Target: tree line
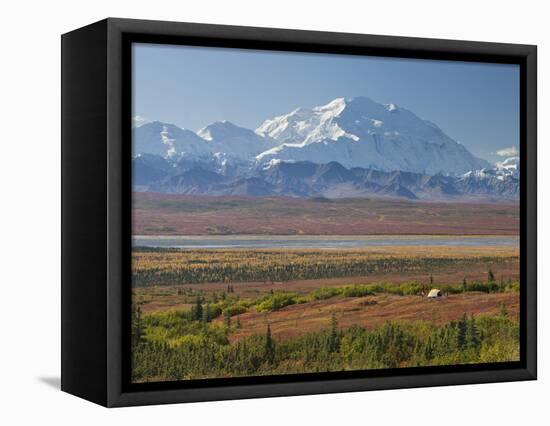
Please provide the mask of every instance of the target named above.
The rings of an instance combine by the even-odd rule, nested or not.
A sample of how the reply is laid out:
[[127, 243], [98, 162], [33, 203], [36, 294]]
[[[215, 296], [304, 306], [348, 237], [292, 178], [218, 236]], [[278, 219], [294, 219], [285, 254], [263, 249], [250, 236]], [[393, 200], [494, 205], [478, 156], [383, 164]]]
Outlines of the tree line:
[[376, 273], [429, 271], [456, 265], [466, 266], [479, 263], [496, 264], [508, 261], [512, 258], [494, 257], [478, 257], [462, 258], [440, 257], [408, 257], [400, 256], [376, 258], [366, 252], [358, 251], [339, 252], [325, 251], [290, 251], [285, 253], [275, 250], [270, 251], [228, 250], [148, 251], [138, 251], [133, 252], [133, 286], [186, 284], [214, 282], [247, 282], [256, 281], [270, 283], [294, 280], [319, 279], [354, 276], [363, 276]]
[[511, 361], [519, 359], [519, 325], [517, 320], [509, 317], [505, 306], [501, 306], [498, 316], [465, 316], [439, 327], [419, 320], [406, 323], [390, 322], [372, 330], [356, 325], [346, 329], [339, 329], [337, 317], [333, 314], [328, 328], [286, 340], [278, 340], [272, 334], [271, 324], [267, 323], [264, 334], [249, 336], [231, 344], [227, 336], [238, 324], [217, 324], [189, 317], [187, 313], [163, 313], [143, 316], [136, 308], [132, 322], [132, 377], [134, 381], [180, 380], [205, 378], [354, 370]]

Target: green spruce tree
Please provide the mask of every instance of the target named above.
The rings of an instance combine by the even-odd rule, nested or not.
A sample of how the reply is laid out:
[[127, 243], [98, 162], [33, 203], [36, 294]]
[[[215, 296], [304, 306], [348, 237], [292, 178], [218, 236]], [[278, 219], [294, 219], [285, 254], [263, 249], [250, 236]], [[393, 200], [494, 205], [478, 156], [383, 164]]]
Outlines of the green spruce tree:
[[197, 296], [194, 307], [193, 314], [193, 319], [197, 321], [201, 321], [203, 317], [203, 313], [202, 300], [200, 296]]
[[265, 340], [264, 353], [265, 360], [270, 364], [273, 364], [274, 360], [275, 352], [275, 346], [271, 333], [270, 325], [268, 323], [267, 327]]
[[202, 310], [202, 320], [205, 324], [206, 323], [210, 322], [211, 318], [210, 313], [210, 306], [207, 302]]
[[465, 348], [466, 344], [467, 326], [468, 328], [466, 314], [464, 314], [462, 318], [458, 321], [456, 325], [457, 331], [457, 347], [459, 350], [463, 350]]
[[132, 313], [132, 318], [131, 322], [132, 328], [132, 344], [136, 345], [136, 346], [143, 342], [144, 333], [141, 315], [141, 310], [139, 306], [136, 306]]
[[480, 347], [481, 339], [480, 334], [475, 321], [473, 314], [468, 321], [467, 325], [466, 344], [468, 348], [473, 349], [477, 349]]
[[227, 310], [224, 310], [224, 322], [226, 327], [229, 328], [231, 327], [231, 313], [229, 309], [225, 309]]
[[502, 301], [499, 307], [499, 316], [504, 318], [508, 317], [508, 311], [505, 303], [503, 302]]
[[338, 324], [335, 313], [332, 313], [331, 318], [331, 330], [329, 340], [329, 348], [330, 352], [335, 352], [339, 349], [339, 345], [338, 330], [337, 328]]

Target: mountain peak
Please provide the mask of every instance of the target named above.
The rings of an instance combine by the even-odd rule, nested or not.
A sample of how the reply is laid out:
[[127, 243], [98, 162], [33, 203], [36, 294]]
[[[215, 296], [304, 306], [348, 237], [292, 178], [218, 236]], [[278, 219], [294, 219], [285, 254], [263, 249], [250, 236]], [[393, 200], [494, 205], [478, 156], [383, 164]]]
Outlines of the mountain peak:
[[344, 97], [334, 99], [325, 105], [317, 106], [311, 109], [297, 108], [290, 113], [285, 115], [278, 116], [266, 121], [256, 129], [256, 133], [273, 138], [280, 144], [300, 144], [304, 145], [325, 139], [336, 140], [340, 137], [344, 136], [353, 137], [353, 135], [349, 135], [342, 129], [338, 125], [335, 120], [340, 116], [345, 109], [348, 102]]
[[309, 109], [302, 107], [298, 107], [292, 111], [288, 114], [286, 116], [290, 117], [292, 116], [305, 118], [311, 115], [312, 111]]
[[158, 155], [164, 158], [172, 157], [186, 154], [191, 155], [201, 155], [208, 151], [203, 139], [196, 134], [189, 130], [181, 128], [175, 125], [158, 121], [153, 121], [133, 128], [133, 155], [146, 154]]
[[203, 140], [207, 141], [213, 153], [222, 153], [240, 160], [248, 160], [256, 155], [273, 147], [275, 142], [270, 138], [260, 135], [249, 129], [238, 126], [231, 122], [226, 120], [212, 123], [196, 132]]
[[139, 115], [135, 115], [137, 116], [132, 117], [132, 127], [134, 127], [136, 128], [141, 126], [150, 122], [151, 121], [147, 118]]
[[204, 127], [197, 132], [199, 136], [208, 141], [225, 137], [233, 136], [240, 133], [247, 132], [245, 133], [252, 132], [248, 129], [244, 128], [238, 126], [227, 120], [223, 120], [214, 122]]
[[380, 104], [367, 97], [361, 96], [352, 98], [337, 97], [324, 105], [314, 107], [306, 114], [299, 114], [300, 110], [265, 121], [255, 132], [271, 137], [278, 142], [278, 146], [257, 156], [257, 162], [264, 163], [276, 158], [281, 160], [310, 161], [318, 163], [325, 163], [336, 160], [346, 167], [369, 167], [384, 170], [399, 170], [432, 174], [440, 173], [456, 175], [490, 166], [487, 162], [472, 155], [467, 149], [445, 134], [435, 125], [418, 117], [412, 112], [398, 106], [394, 103]]
[[496, 162], [496, 169], [498, 173], [502, 176], [512, 176], [516, 178], [519, 178], [520, 165], [520, 161], [519, 157], [515, 156], [516, 157], [510, 157], [501, 162]]
[[516, 157], [510, 157], [505, 159], [504, 161], [497, 163], [497, 166], [504, 168], [511, 168], [518, 169], [519, 167], [519, 157], [515, 156]]
[[315, 107], [313, 109], [314, 112], [326, 113], [327, 112], [333, 113], [334, 115], [338, 115], [343, 111], [346, 106], [346, 99], [342, 97], [340, 98], [336, 98], [328, 103], [324, 105]]

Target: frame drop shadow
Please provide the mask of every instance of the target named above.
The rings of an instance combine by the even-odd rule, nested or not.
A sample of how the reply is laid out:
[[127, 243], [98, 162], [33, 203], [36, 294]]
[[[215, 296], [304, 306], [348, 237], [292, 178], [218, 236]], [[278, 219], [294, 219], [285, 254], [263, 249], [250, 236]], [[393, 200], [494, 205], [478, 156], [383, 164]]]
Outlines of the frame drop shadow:
[[48, 386], [57, 390], [61, 390], [61, 378], [57, 376], [55, 377], [39, 377], [38, 380], [39, 381]]

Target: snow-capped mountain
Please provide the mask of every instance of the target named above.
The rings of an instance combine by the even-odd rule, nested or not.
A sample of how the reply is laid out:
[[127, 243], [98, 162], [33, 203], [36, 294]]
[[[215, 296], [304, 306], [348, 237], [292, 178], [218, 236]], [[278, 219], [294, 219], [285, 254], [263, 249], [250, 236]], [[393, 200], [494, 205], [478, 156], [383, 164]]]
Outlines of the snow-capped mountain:
[[338, 124], [334, 119], [345, 109], [346, 104], [344, 98], [338, 98], [323, 106], [316, 107], [310, 110], [302, 108], [298, 108], [287, 114], [265, 121], [255, 132], [262, 135], [267, 135], [277, 140], [279, 144], [302, 145], [327, 139], [336, 140], [344, 135], [354, 139], [354, 135], [348, 135]]
[[270, 138], [259, 135], [251, 130], [237, 126], [227, 121], [213, 123], [200, 130], [196, 133], [187, 129], [183, 129], [171, 124], [156, 121], [143, 124], [133, 128], [133, 155], [138, 156], [144, 154], [158, 155], [165, 158], [183, 158], [190, 160], [213, 158], [220, 162], [229, 160], [234, 163], [244, 161], [248, 161], [260, 153], [273, 147], [277, 142]]
[[471, 171], [464, 174], [458, 178], [456, 184], [459, 189], [464, 192], [503, 198], [514, 199], [519, 198], [519, 157], [511, 157], [495, 165], [495, 167]]
[[428, 174], [460, 175], [466, 172], [490, 167], [489, 163], [472, 155], [465, 147], [449, 137], [433, 123], [421, 119], [410, 111], [392, 104], [382, 105], [364, 97], [350, 99], [338, 98], [325, 105], [309, 109], [299, 108], [287, 114], [265, 121], [255, 132], [226, 121], [212, 123], [196, 133], [173, 125], [156, 121], [143, 124], [133, 128], [134, 142], [134, 155], [151, 154], [166, 157], [200, 157], [216, 155], [220, 161], [267, 163], [274, 159], [289, 161], [309, 161], [320, 164], [336, 161], [347, 168], [358, 167], [390, 171], [397, 170]]
[[241, 160], [248, 160], [265, 151], [275, 146], [277, 142], [271, 138], [256, 134], [251, 130], [237, 126], [227, 121], [213, 123], [199, 130], [197, 133], [203, 140], [207, 141], [208, 150], [213, 153], [221, 153], [227, 156]]
[[212, 123], [197, 132], [159, 121], [143, 122], [133, 127], [133, 169], [135, 190], [208, 195], [269, 195], [341, 197], [374, 196], [437, 200], [481, 198], [492, 200], [517, 199], [519, 192], [519, 157], [509, 158], [493, 166], [471, 154], [465, 147], [449, 137], [437, 126], [394, 104], [382, 105], [364, 97], [350, 99], [338, 98], [325, 105], [307, 109], [301, 108], [266, 121], [255, 132], [226, 121]]
[[289, 113], [264, 122], [255, 132], [261, 135], [270, 136], [281, 144], [258, 155], [255, 160], [262, 163], [275, 159], [290, 161], [312, 161], [318, 163], [336, 161], [346, 167], [357, 167], [372, 168], [386, 171], [397, 170], [431, 174], [459, 175], [471, 170], [476, 170], [489, 167], [489, 163], [474, 156], [463, 146], [449, 137], [433, 123], [421, 119], [411, 112], [394, 104], [382, 105], [364, 97], [350, 99], [338, 98], [325, 105], [308, 110], [300, 108]]
[[520, 162], [519, 157], [510, 157], [501, 162], [496, 164], [496, 170], [500, 176], [512, 176], [519, 179], [520, 166]]
[[135, 156], [143, 154], [148, 154], [157, 155], [165, 158], [178, 157], [182, 155], [193, 156], [200, 156], [210, 152], [209, 148], [205, 141], [194, 132], [190, 130], [181, 128], [172, 124], [163, 123], [158, 121], [153, 121], [132, 129], [133, 154]]

